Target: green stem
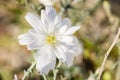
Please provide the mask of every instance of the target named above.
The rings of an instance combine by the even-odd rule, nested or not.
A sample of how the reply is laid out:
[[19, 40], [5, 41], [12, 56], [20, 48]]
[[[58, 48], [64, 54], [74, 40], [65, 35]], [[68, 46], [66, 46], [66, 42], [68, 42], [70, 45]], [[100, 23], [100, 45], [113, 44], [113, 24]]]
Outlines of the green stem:
[[48, 80], [47, 79], [45, 75], [42, 75], [44, 79], [44, 80]]
[[59, 70], [58, 70], [60, 67], [62, 63], [59, 59], [59, 62], [56, 68], [53, 72], [54, 75], [53, 80], [56, 80], [57, 74]]
[[22, 80], [26, 80], [25, 79], [32, 71], [32, 70], [36, 64], [36, 62], [33, 62], [29, 69], [25, 72], [22, 78]]

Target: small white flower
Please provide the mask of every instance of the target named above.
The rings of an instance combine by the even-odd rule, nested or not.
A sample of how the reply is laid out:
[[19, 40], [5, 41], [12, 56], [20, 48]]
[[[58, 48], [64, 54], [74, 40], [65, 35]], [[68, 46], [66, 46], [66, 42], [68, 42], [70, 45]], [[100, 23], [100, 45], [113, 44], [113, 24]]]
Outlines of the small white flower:
[[56, 0], [39, 0], [39, 2], [46, 6], [51, 5], [53, 5], [54, 4]]
[[16, 74], [14, 76], [14, 80], [18, 80], [18, 78]]
[[41, 17], [34, 14], [30, 12], [28, 13], [27, 14], [25, 17], [28, 22], [33, 28], [31, 29], [26, 33], [19, 36], [19, 43], [22, 45], [27, 45], [27, 48], [30, 50], [37, 50], [37, 53], [35, 55], [36, 65], [36, 69], [42, 74], [48, 74], [49, 70], [53, 70], [55, 66], [56, 62], [56, 58], [57, 58], [63, 62], [64, 62], [69, 66], [71, 66], [73, 62], [74, 56], [75, 56], [80, 53], [81, 53], [82, 49], [81, 46], [76, 38], [73, 34], [75, 32], [81, 27], [77, 26], [71, 26], [71, 23], [69, 19], [68, 18], [64, 18], [63, 21], [60, 16], [56, 13], [55, 9], [50, 6], [46, 6], [46, 9], [41, 11]]

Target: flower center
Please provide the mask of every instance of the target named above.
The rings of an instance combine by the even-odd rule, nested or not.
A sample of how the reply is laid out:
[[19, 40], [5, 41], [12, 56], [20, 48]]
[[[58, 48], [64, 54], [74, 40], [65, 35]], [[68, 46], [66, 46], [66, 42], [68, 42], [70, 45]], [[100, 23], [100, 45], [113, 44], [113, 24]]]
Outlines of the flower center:
[[47, 44], [55, 44], [56, 42], [56, 37], [52, 35], [48, 36], [47, 36], [46, 40]]

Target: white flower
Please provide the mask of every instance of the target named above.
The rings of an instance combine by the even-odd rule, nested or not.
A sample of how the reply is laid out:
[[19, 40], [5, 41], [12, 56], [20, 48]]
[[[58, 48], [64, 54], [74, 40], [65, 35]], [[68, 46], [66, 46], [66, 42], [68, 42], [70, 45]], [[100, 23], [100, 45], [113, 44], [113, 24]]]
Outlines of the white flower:
[[18, 78], [16, 74], [14, 76], [14, 80], [18, 80]]
[[41, 17], [34, 14], [30, 12], [28, 13], [27, 14], [25, 17], [28, 22], [33, 28], [31, 29], [26, 33], [19, 36], [19, 43], [22, 45], [27, 45], [27, 48], [30, 50], [37, 50], [37, 52], [35, 56], [36, 64], [36, 69], [42, 74], [48, 74], [49, 70], [53, 70], [55, 66], [56, 62], [56, 58], [57, 58], [63, 62], [64, 62], [69, 66], [71, 66], [73, 62], [74, 56], [75, 56], [80, 53], [81, 53], [82, 49], [81, 46], [76, 38], [73, 34], [75, 32], [81, 27], [77, 26], [71, 26], [70, 20], [68, 18], [64, 18], [63, 21], [60, 16], [56, 13], [55, 9], [50, 6], [46, 6], [46, 9], [41, 11]]
[[54, 4], [56, 0], [39, 0], [39, 2], [46, 6], [51, 5], [53, 5]]

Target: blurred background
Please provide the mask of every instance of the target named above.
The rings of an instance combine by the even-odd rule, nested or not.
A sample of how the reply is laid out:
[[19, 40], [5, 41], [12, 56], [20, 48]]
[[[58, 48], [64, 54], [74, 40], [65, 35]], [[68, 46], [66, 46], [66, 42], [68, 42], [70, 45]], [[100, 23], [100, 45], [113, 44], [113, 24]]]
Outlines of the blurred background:
[[[120, 20], [119, 21], [120, 15], [120, 0], [58, 0], [54, 5], [54, 6], [58, 12], [62, 9], [64, 9], [63, 13], [63, 17], [67, 17], [70, 18], [73, 25], [80, 25], [81, 29], [77, 32], [75, 34], [79, 40], [83, 45], [83, 54], [77, 57], [76, 58], [73, 66], [69, 68], [64, 65], [60, 68], [59, 77], [58, 75], [58, 80], [95, 80], [94, 77], [96, 77], [97, 71], [103, 60], [105, 54], [107, 50], [113, 41], [117, 31], [118, 31]], [[45, 7], [39, 3], [38, 0], [0, 0], [0, 80], [13, 80], [14, 76], [14, 74], [17, 74], [19, 79], [21, 79], [23, 75], [23, 71], [27, 69], [30, 65], [30, 59], [32, 54], [30, 51], [29, 52], [25, 46], [20, 46], [18, 42], [18, 36], [23, 33], [27, 32], [28, 29], [32, 27], [28, 24], [24, 17], [27, 11], [34, 11], [39, 14], [41, 9]], [[119, 42], [112, 50], [110, 55], [105, 66], [105, 69], [102, 76], [102, 80], [120, 80], [120, 63]], [[33, 71], [34, 74], [30, 75], [31, 76], [25, 80], [43, 80], [41, 76]], [[51, 77], [53, 75], [50, 71], [50, 75], [47, 76], [48, 80], [52, 80]]]

